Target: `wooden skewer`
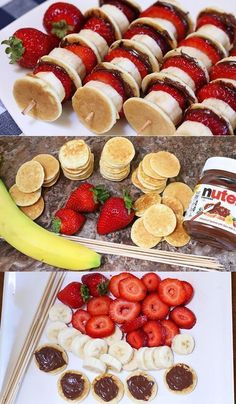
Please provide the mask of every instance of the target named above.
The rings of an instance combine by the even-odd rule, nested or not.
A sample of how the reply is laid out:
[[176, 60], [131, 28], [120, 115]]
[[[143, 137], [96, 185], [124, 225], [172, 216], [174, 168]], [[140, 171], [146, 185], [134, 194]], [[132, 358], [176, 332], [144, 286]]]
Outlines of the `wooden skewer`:
[[36, 105], [36, 101], [35, 101], [32, 99], [30, 103], [28, 105], [22, 112], [23, 115], [27, 115]]
[[93, 118], [95, 114], [96, 113], [92, 111], [92, 113], [91, 111], [85, 119], [85, 121], [89, 123], [91, 121], [92, 121]]
[[152, 121], [151, 120], [147, 120], [140, 130], [139, 129], [138, 135], [140, 135], [147, 127], [151, 125]]

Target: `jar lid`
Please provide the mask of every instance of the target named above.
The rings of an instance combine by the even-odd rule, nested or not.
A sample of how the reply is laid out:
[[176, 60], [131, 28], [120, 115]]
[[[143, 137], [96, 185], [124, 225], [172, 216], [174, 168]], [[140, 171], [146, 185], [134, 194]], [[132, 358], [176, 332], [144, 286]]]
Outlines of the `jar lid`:
[[220, 170], [230, 172], [236, 174], [236, 159], [229, 158], [225, 157], [212, 157], [207, 160], [203, 168], [203, 172], [210, 170]]

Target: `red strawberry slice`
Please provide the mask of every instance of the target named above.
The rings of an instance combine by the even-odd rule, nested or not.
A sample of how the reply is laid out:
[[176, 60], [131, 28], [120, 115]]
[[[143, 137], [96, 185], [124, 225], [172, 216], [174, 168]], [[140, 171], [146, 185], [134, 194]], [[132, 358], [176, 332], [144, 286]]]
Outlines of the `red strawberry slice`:
[[114, 323], [108, 316], [104, 315], [98, 315], [100, 316], [95, 316], [90, 318], [87, 322], [85, 326], [86, 334], [91, 337], [94, 338], [102, 338], [107, 337], [111, 335], [115, 332], [115, 325]]
[[91, 317], [91, 316], [86, 310], [80, 309], [75, 312], [74, 313], [72, 317], [72, 324], [74, 328], [78, 329], [81, 333], [85, 334], [86, 333], [85, 328], [87, 322]]
[[207, 83], [207, 79], [206, 75], [204, 71], [194, 58], [188, 56], [188, 55], [183, 54], [176, 56], [170, 57], [165, 60], [164, 60], [162, 68], [164, 69], [170, 67], [174, 67], [178, 68], [182, 70], [190, 76], [194, 82], [197, 90]]
[[130, 22], [138, 18], [139, 14], [139, 13], [135, 7], [132, 7], [131, 4], [121, 1], [115, 0], [105, 0], [101, 1], [101, 4], [108, 4], [112, 5], [116, 7], [123, 12], [123, 13], [127, 18], [129, 21]]
[[130, 50], [122, 48], [119, 47], [110, 51], [108, 55], [105, 57], [105, 61], [110, 62], [112, 62], [114, 58], [118, 58], [121, 57], [126, 58], [133, 62], [139, 71], [140, 75], [141, 75], [142, 79], [148, 75], [150, 73], [149, 68], [145, 63], [140, 57], [138, 53], [134, 49]]
[[236, 86], [230, 83], [227, 83], [222, 81], [218, 81], [216, 82], [212, 82], [203, 87], [198, 93], [198, 98], [199, 102], [201, 102], [206, 99], [211, 98], [215, 98], [221, 100], [225, 102], [236, 112]]
[[114, 42], [116, 38], [115, 37], [114, 30], [111, 24], [103, 19], [98, 17], [90, 17], [85, 23], [83, 28], [85, 29], [89, 29], [97, 33], [104, 38], [108, 45], [109, 46]]
[[119, 282], [119, 291], [120, 297], [124, 299], [132, 302], [141, 301], [145, 298], [147, 291], [147, 290], [143, 282], [138, 278], [133, 276], [134, 277], [128, 277], [124, 279]]
[[99, 71], [94, 71], [85, 78], [84, 83], [85, 84], [89, 82], [90, 81], [97, 81], [102, 82], [114, 88], [120, 95], [123, 99], [125, 102], [126, 98], [126, 94], [125, 89], [123, 83], [120, 78], [117, 77], [113, 72], [106, 70], [97, 70]]
[[142, 281], [146, 287], [149, 293], [150, 292], [157, 292], [158, 286], [161, 281], [161, 278], [155, 273], [153, 271], [142, 276]]
[[104, 315], [108, 315], [109, 313], [109, 308], [112, 301], [112, 299], [107, 296], [100, 296], [98, 297], [93, 297], [87, 304], [87, 310], [90, 314], [92, 316]]
[[182, 283], [184, 287], [186, 294], [186, 299], [184, 303], [184, 305], [187, 305], [192, 299], [194, 294], [194, 290], [192, 285], [188, 282], [186, 281], [182, 281]]
[[223, 136], [230, 135], [229, 125], [225, 119], [217, 114], [211, 110], [207, 108], [195, 108], [193, 109], [191, 108], [186, 111], [184, 121], [190, 121], [199, 122], [203, 124], [209, 128], [215, 137], [216, 136]]
[[186, 107], [187, 101], [186, 97], [180, 89], [178, 89], [171, 85], [164, 83], [160, 83], [162, 82], [159, 83], [154, 85], [150, 87], [149, 92], [154, 91], [163, 91], [167, 93], [173, 97], [178, 103], [180, 107], [180, 108], [184, 110]]
[[213, 65], [217, 63], [218, 61], [224, 57], [224, 55], [222, 51], [209, 39], [197, 36], [192, 36], [181, 41], [179, 45], [179, 46], [183, 46], [192, 47], [197, 49], [201, 51], [207, 55], [211, 61]]
[[75, 91], [75, 87], [73, 82], [66, 71], [61, 67], [56, 65], [51, 64], [42, 62], [40, 62], [35, 68], [32, 74], [36, 74], [40, 72], [52, 72], [61, 82], [64, 88], [65, 92], [65, 97], [63, 101], [64, 102], [71, 99], [71, 98]]
[[175, 307], [170, 313], [170, 318], [179, 328], [184, 329], [191, 329], [195, 325], [197, 320], [195, 315], [191, 310], [186, 307]]
[[138, 330], [132, 331], [126, 335], [126, 341], [135, 349], [139, 349], [143, 347], [147, 346], [148, 340], [148, 336], [143, 330], [139, 329]]
[[157, 347], [163, 345], [165, 341], [165, 328], [159, 322], [155, 321], [148, 321], [143, 327], [144, 332], [146, 333], [148, 337], [148, 341], [147, 346], [150, 347]]
[[228, 61], [222, 62], [212, 67], [210, 73], [210, 79], [213, 80], [217, 79], [218, 78], [226, 78], [234, 80], [236, 80], [236, 60], [234, 61]]
[[148, 321], [147, 316], [143, 315], [141, 315], [135, 319], [131, 321], [128, 321], [122, 324], [122, 325], [120, 328], [123, 333], [129, 333], [143, 327], [147, 322]]
[[99, 273], [92, 273], [84, 275], [83, 275], [81, 279], [83, 284], [85, 284], [88, 288], [91, 295], [95, 297], [107, 294], [108, 292], [108, 287], [109, 281], [103, 274]]
[[120, 297], [119, 286], [120, 281], [128, 277], [133, 277], [133, 275], [131, 273], [123, 272], [118, 275], [113, 276], [110, 281], [109, 284], [109, 289], [112, 294], [116, 297], [118, 298]]
[[180, 305], [184, 303], [186, 299], [186, 293], [183, 285], [181, 281], [177, 279], [167, 278], [160, 282], [158, 289], [159, 296], [162, 301], [169, 306], [176, 306]]
[[172, 341], [174, 337], [175, 336], [180, 333], [180, 331], [176, 324], [173, 321], [164, 319], [164, 320], [161, 321], [162, 326], [165, 328], [166, 337], [165, 338], [165, 342], [164, 344], [171, 347]]
[[83, 285], [79, 282], [73, 282], [69, 284], [57, 294], [57, 298], [63, 303], [73, 309], [76, 309], [82, 307], [89, 299], [89, 291], [87, 287], [88, 286]]
[[236, 45], [233, 45], [235, 46], [231, 49], [230, 53], [230, 56], [236, 56]]
[[222, 30], [228, 35], [231, 44], [232, 43], [233, 43], [235, 39], [236, 31], [236, 21], [234, 17], [232, 15], [212, 10], [207, 11], [205, 10], [201, 12], [197, 20], [196, 30], [205, 25], [213, 25]]
[[164, 55], [169, 51], [171, 50], [171, 47], [168, 41], [164, 35], [153, 28], [145, 25], [143, 24], [137, 24], [136, 26], [130, 27], [123, 37], [126, 39], [131, 39], [136, 35], [147, 35], [153, 39], [154, 39], [162, 51], [163, 55]]
[[146, 315], [150, 320], [160, 320], [165, 318], [169, 312], [169, 306], [163, 302], [160, 298], [157, 293], [152, 293], [146, 297], [142, 303], [142, 313]]
[[126, 323], [124, 322], [131, 321], [137, 318], [141, 310], [141, 306], [139, 302], [130, 302], [123, 299], [116, 299], [110, 304], [109, 313], [110, 318], [115, 322], [119, 324]]
[[70, 44], [72, 45], [67, 45], [65, 48], [80, 57], [86, 69], [86, 74], [89, 74], [97, 64], [98, 62], [97, 58], [95, 54], [92, 49], [86, 46], [82, 46], [77, 44]]

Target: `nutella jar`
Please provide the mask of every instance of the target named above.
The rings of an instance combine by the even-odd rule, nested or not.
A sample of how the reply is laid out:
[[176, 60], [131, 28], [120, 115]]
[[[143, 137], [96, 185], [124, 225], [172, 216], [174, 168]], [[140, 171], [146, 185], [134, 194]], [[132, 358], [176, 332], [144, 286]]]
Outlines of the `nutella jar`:
[[203, 243], [216, 247], [229, 250], [235, 250], [236, 246], [236, 160], [230, 158], [218, 157], [208, 158], [205, 164], [199, 181], [194, 191], [194, 194], [184, 219], [184, 225], [189, 235]]

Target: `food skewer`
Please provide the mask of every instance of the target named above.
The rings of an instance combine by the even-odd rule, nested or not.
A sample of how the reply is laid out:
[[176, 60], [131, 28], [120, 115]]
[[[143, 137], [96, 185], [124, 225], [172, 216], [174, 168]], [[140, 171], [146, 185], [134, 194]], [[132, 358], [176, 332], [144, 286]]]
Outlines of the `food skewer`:
[[36, 105], [36, 103], [32, 98], [32, 100], [29, 104], [22, 112], [23, 115], [27, 115]]

